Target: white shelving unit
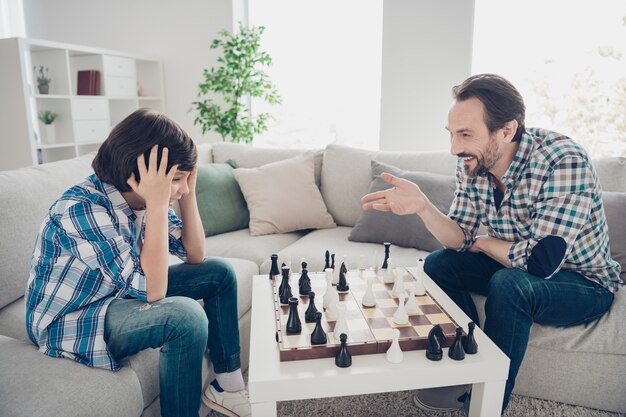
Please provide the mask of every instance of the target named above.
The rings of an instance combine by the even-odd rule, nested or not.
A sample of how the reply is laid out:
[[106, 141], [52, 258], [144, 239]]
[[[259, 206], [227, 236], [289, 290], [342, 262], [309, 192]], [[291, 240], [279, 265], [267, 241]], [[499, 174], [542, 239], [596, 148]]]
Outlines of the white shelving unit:
[[[12, 169], [70, 158], [94, 151], [108, 135], [112, 127], [138, 108], [148, 107], [165, 112], [165, 107], [162, 68], [160, 61], [121, 52], [41, 40], [22, 38], [7, 38], [0, 41], [0, 171]], [[78, 72], [82, 70], [95, 70], [100, 72], [100, 95], [77, 95]], [[44, 126], [37, 118], [41, 110], [49, 110], [59, 115], [54, 123], [54, 142], [47, 141]], [[39, 94], [34, 67], [45, 66], [51, 79], [49, 94]]]

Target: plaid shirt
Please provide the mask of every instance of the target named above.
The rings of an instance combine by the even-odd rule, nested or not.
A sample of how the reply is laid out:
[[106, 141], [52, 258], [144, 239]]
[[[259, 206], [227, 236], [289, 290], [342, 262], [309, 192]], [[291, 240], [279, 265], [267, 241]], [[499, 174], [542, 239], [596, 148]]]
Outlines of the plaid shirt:
[[531, 253], [541, 239], [550, 236], [558, 236], [565, 240], [566, 248], [565, 255], [560, 265], [548, 278], [561, 269], [574, 271], [614, 292], [624, 283], [619, 279], [620, 265], [610, 257], [609, 240], [600, 185], [597, 175], [586, 152], [570, 138], [544, 129], [528, 129], [522, 136], [517, 153], [502, 180], [506, 188], [500, 208], [496, 208], [494, 201], [494, 184], [490, 177], [468, 178], [464, 172], [461, 160], [456, 169], [457, 186], [454, 200], [448, 215], [459, 224], [464, 234], [464, 241], [460, 251], [466, 250], [474, 243], [479, 225], [486, 227], [488, 235], [512, 243], [508, 255], [513, 267], [526, 271]]
[[[111, 184], [103, 183], [93, 174], [82, 183], [70, 188], [51, 207], [41, 227], [35, 246], [25, 299], [26, 307], [26, 328], [31, 341], [45, 354], [55, 357], [66, 357], [89, 366], [117, 370], [121, 367], [111, 355], [104, 340], [105, 315], [109, 304], [115, 298], [132, 297], [146, 302], [146, 278], [140, 264], [139, 251], [136, 244], [137, 231], [134, 223], [136, 216], [119, 191]], [[181, 241], [182, 223], [170, 209], [169, 214], [169, 251], [185, 261], [186, 253]], [[143, 237], [146, 228], [142, 225], [140, 233]]]

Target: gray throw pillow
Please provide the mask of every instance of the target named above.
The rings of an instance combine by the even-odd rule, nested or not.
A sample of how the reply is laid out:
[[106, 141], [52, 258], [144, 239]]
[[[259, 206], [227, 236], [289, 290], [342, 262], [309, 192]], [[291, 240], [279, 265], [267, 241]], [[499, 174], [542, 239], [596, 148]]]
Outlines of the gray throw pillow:
[[[348, 239], [352, 241], [380, 243], [389, 242], [398, 246], [415, 248], [427, 251], [434, 251], [443, 247], [426, 228], [419, 216], [415, 215], [398, 216], [390, 212], [382, 212], [374, 210], [368, 210], [361, 213], [357, 222], [351, 232]], [[387, 172], [398, 177], [406, 179], [418, 185], [431, 202], [443, 213], [447, 214], [454, 198], [455, 184], [455, 177], [425, 172], [415, 172], [402, 170], [396, 167], [373, 160], [371, 166], [373, 179], [370, 185], [369, 193], [391, 188], [391, 185], [380, 179], [380, 174]]]
[[610, 248], [612, 258], [620, 264], [622, 268], [621, 279], [626, 281], [626, 192], [610, 192], [604, 191], [602, 199], [608, 227]]

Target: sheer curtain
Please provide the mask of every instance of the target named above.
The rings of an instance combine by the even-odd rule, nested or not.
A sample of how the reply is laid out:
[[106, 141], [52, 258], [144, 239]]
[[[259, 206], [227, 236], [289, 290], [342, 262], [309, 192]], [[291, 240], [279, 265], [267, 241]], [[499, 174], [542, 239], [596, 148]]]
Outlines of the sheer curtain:
[[23, 10], [23, 0], [0, 0], [0, 38], [17, 37], [25, 37], [26, 33], [25, 22]]

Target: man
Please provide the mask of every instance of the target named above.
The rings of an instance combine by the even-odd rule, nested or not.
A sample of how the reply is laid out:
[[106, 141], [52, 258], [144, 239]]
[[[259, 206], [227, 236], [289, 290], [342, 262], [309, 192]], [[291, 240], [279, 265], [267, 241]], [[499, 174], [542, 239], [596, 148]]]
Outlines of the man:
[[[620, 285], [620, 266], [610, 256], [607, 226], [601, 199], [601, 189], [596, 173], [586, 152], [570, 138], [548, 130], [524, 128], [525, 108], [522, 97], [512, 84], [498, 75], [483, 74], [470, 77], [452, 90], [453, 98], [446, 129], [450, 132], [451, 153], [458, 158], [455, 197], [448, 215], [441, 214], [413, 182], [385, 173], [380, 177], [395, 187], [363, 196], [363, 209], [374, 209], [402, 215], [417, 214], [445, 249], [433, 252], [425, 260], [425, 271], [475, 323], [480, 323], [470, 292], [486, 295], [484, 331], [511, 360], [503, 401], [503, 411], [507, 407], [516, 376], [524, 356], [532, 323], [557, 326], [571, 326], [593, 321], [607, 312]], [[414, 399], [419, 408], [430, 411], [442, 411], [469, 406], [470, 395], [449, 399], [436, 396], [452, 390], [419, 390]], [[479, 225], [485, 226], [487, 235], [477, 235]]]

